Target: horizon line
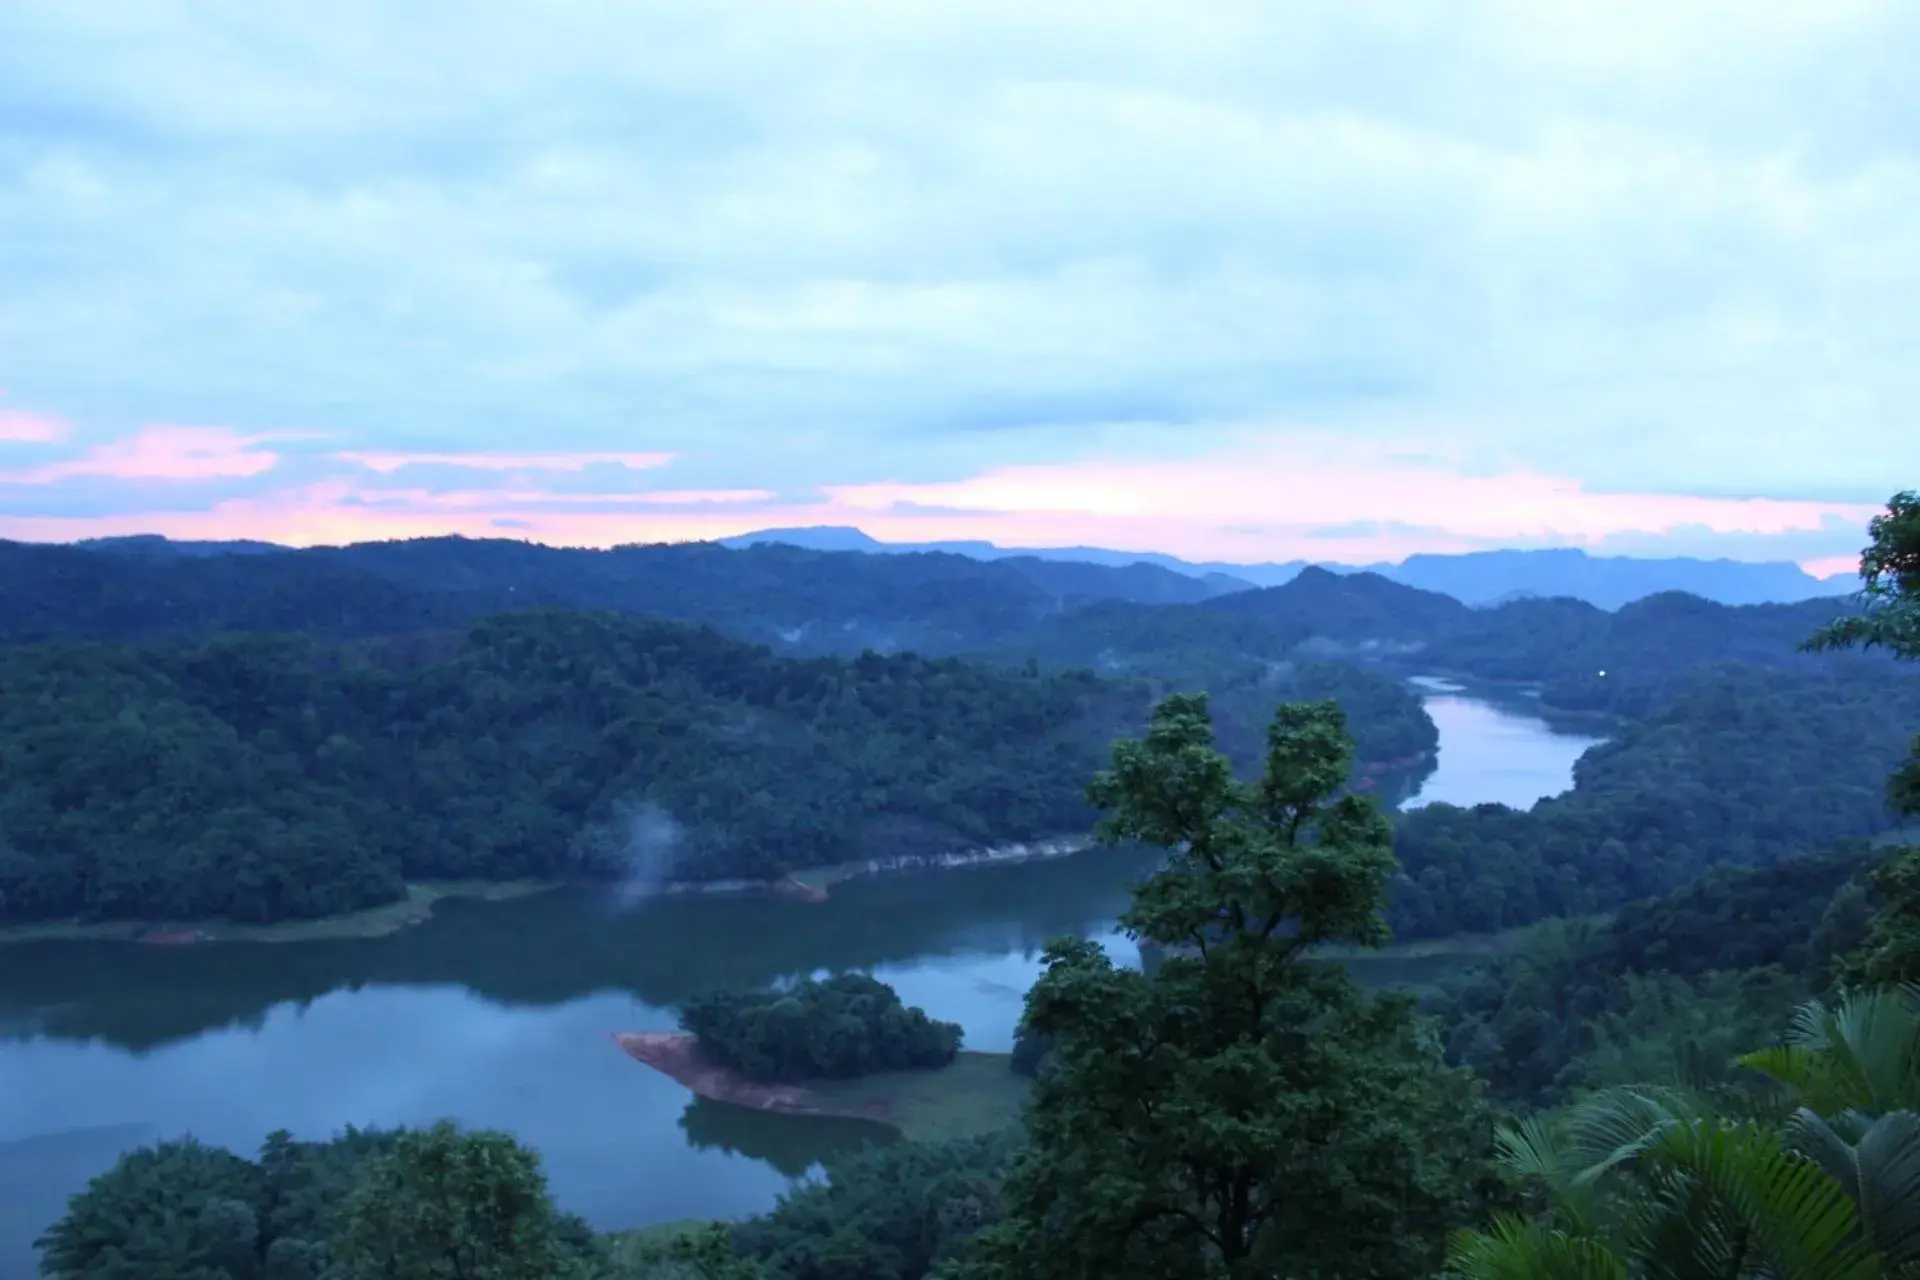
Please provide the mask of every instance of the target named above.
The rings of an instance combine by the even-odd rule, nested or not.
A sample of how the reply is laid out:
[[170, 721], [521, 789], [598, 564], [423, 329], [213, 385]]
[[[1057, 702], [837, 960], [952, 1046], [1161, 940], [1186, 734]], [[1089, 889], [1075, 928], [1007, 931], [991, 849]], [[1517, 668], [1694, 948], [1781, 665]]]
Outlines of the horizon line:
[[[1858, 557], [1817, 557], [1807, 560], [1599, 553], [1574, 545], [1490, 547], [1458, 552], [1411, 552], [1397, 560], [1351, 561], [1333, 559], [1245, 561], [1223, 559], [1193, 560], [1164, 551], [1079, 544], [1008, 546], [985, 539], [945, 539], [900, 542], [875, 537], [857, 525], [837, 525], [779, 526], [702, 538], [669, 538], [594, 546], [589, 544], [546, 541], [526, 533], [504, 530], [482, 537], [453, 531], [400, 538], [372, 538], [348, 542], [283, 543], [261, 538], [177, 538], [157, 532], [110, 534], [71, 540], [0, 539], [26, 545], [87, 547], [91, 544], [143, 541], [202, 546], [254, 545], [286, 551], [311, 550], [441, 539], [518, 542], [558, 550], [609, 550], [621, 548], [709, 543], [719, 546], [772, 533], [850, 532], [881, 548], [902, 548], [894, 554], [957, 554], [952, 546], [982, 546], [1014, 557], [1022, 554], [1088, 552], [1141, 557], [1130, 563], [1152, 563], [1152, 556], [1197, 568], [1220, 566], [1251, 569], [1318, 566], [1367, 571], [1379, 566], [1400, 567], [1419, 555], [1444, 560], [1503, 553], [1530, 554], [1572, 552], [1588, 560], [1621, 560], [1641, 562], [1687, 562], [1706, 565], [1792, 565], [1817, 583], [1858, 574]], [[796, 548], [826, 554], [874, 554], [864, 548]], [[768, 536], [766, 543], [797, 546]]]

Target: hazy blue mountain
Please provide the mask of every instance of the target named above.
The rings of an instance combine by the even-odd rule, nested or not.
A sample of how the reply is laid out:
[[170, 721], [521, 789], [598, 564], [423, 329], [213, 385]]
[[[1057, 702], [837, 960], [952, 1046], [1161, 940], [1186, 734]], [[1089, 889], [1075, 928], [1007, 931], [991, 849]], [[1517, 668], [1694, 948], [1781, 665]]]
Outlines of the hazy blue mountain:
[[[1529, 597], [1571, 597], [1609, 610], [1662, 592], [1680, 591], [1725, 604], [1787, 603], [1848, 593], [1857, 585], [1850, 574], [1827, 582], [1813, 577], [1789, 561], [1745, 562], [1724, 559], [1597, 557], [1577, 549], [1493, 550], [1449, 555], [1418, 554], [1399, 562], [1357, 566], [1329, 563], [1317, 565], [1334, 573], [1370, 572], [1414, 588], [1444, 593], [1476, 608]], [[895, 554], [935, 550], [984, 560], [1017, 557], [1107, 565], [1148, 564], [1210, 581], [1221, 593], [1253, 587], [1276, 587], [1292, 581], [1308, 564], [1301, 561], [1254, 564], [1186, 561], [1170, 555], [1081, 547], [1042, 549], [1001, 547], [986, 541], [891, 543], [878, 541], [855, 527], [819, 527], [762, 530], [722, 541], [733, 546], [774, 543], [824, 550]]]
[[1217, 593], [1278, 584], [1291, 579], [1307, 562], [1241, 565], [1218, 562], [1190, 562], [1163, 553], [1118, 551], [1084, 546], [1057, 548], [1004, 548], [988, 541], [962, 540], [902, 543], [878, 541], [854, 526], [821, 526], [767, 529], [718, 540], [724, 546], [742, 548], [764, 543], [774, 543], [821, 551], [857, 551], [875, 554], [947, 553], [985, 560], [1014, 558], [1074, 562], [1113, 567], [1146, 564], [1213, 583]]
[[1451, 555], [1414, 555], [1399, 564], [1368, 566], [1373, 571], [1407, 585], [1450, 595], [1472, 605], [1485, 605], [1528, 596], [1577, 598], [1609, 610], [1661, 593], [1677, 591], [1731, 605], [1786, 603], [1850, 592], [1858, 583], [1850, 574], [1829, 582], [1816, 579], [1791, 562], [1743, 562], [1724, 559], [1595, 557], [1577, 549], [1501, 550]]

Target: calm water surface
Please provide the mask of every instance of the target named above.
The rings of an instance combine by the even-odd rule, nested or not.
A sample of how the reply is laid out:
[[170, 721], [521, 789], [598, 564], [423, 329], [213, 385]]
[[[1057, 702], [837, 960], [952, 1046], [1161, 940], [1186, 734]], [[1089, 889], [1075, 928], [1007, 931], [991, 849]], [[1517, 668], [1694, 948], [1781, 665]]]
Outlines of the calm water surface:
[[[673, 1028], [675, 1003], [711, 986], [760, 984], [848, 967], [868, 968], [935, 1016], [963, 1023], [969, 1048], [1006, 1051], [1045, 939], [1063, 934], [1106, 938], [1117, 959], [1137, 961], [1137, 950], [1110, 932], [1132, 882], [1151, 866], [1145, 854], [1101, 851], [1057, 861], [851, 881], [821, 904], [755, 897], [658, 900], [624, 907], [606, 894], [566, 891], [508, 903], [448, 903], [423, 925], [382, 940], [175, 949], [72, 941], [0, 949], [0, 1280], [33, 1274], [32, 1238], [63, 1212], [65, 1200], [129, 1147], [185, 1133], [250, 1154], [276, 1127], [316, 1140], [351, 1125], [425, 1124], [442, 1117], [511, 1131], [542, 1152], [557, 1199], [604, 1229], [684, 1217], [733, 1217], [761, 1211], [825, 1156], [891, 1135], [870, 1122], [764, 1115], [702, 1102], [613, 1047], [612, 1031]], [[1553, 735], [1538, 718], [1429, 685], [1429, 708], [1442, 732], [1438, 767], [1413, 801], [1529, 803], [1569, 785], [1572, 762], [1591, 740]], [[1389, 982], [1418, 979], [1406, 960], [1380, 960], [1361, 976]]]
[[1574, 762], [1601, 738], [1555, 731], [1530, 709], [1523, 695], [1497, 701], [1465, 694], [1460, 683], [1424, 676], [1412, 682], [1423, 691], [1426, 710], [1440, 732], [1437, 767], [1401, 807], [1408, 808], [1440, 801], [1462, 806], [1493, 802], [1524, 810], [1540, 799], [1570, 787]]

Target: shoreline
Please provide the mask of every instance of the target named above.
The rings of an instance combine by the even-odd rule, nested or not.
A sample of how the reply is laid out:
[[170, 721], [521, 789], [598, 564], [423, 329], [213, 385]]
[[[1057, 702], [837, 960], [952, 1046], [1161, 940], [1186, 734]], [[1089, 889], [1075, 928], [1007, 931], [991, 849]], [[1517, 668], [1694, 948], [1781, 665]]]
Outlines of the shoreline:
[[806, 1085], [765, 1083], [749, 1080], [730, 1069], [712, 1063], [700, 1049], [697, 1036], [684, 1032], [613, 1032], [610, 1038], [625, 1054], [681, 1085], [702, 1099], [756, 1110], [787, 1114], [827, 1114]]
[[189, 946], [238, 942], [280, 944], [296, 942], [362, 940], [391, 936], [427, 920], [438, 903], [448, 900], [509, 901], [570, 887], [566, 881], [517, 880], [513, 881], [443, 881], [408, 883], [406, 896], [391, 903], [339, 915], [251, 924], [222, 920], [116, 920], [85, 922], [72, 919], [0, 924], [0, 945], [50, 941], [101, 941], [156, 946]]
[[1031, 1086], [1029, 1081], [1011, 1070], [1011, 1055], [962, 1050], [952, 1064], [941, 1068], [884, 1072], [858, 1077], [790, 1083], [758, 1083], [709, 1061], [700, 1050], [697, 1037], [678, 1031], [610, 1032], [610, 1039], [623, 1053], [708, 1102], [767, 1113], [857, 1120], [884, 1125], [902, 1138], [920, 1140], [979, 1135], [1017, 1124]]
[[[218, 943], [282, 943], [373, 939], [392, 936], [428, 920], [439, 903], [449, 900], [508, 901], [581, 885], [580, 880], [516, 880], [411, 882], [403, 899], [343, 915], [250, 924], [221, 920], [114, 920], [90, 922], [67, 919], [0, 924], [0, 949], [10, 944], [55, 941], [94, 941], [159, 946], [200, 946]], [[940, 854], [898, 855], [803, 869], [778, 878], [667, 882], [649, 891], [648, 896], [669, 897], [769, 893], [808, 903], [828, 900], [830, 886], [868, 875], [966, 868], [1069, 856], [1093, 847], [1092, 837], [1070, 836], [956, 850]]]

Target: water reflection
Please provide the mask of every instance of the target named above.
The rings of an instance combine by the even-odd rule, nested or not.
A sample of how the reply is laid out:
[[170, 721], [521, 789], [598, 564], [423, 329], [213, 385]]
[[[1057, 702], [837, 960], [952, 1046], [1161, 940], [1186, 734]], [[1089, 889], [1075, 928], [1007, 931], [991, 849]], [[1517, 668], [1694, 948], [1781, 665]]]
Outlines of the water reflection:
[[799, 1115], [773, 1115], [738, 1106], [694, 1098], [679, 1118], [679, 1126], [692, 1148], [762, 1161], [791, 1179], [803, 1178], [817, 1165], [869, 1147], [887, 1145], [899, 1140], [898, 1131], [888, 1125], [865, 1119]]

